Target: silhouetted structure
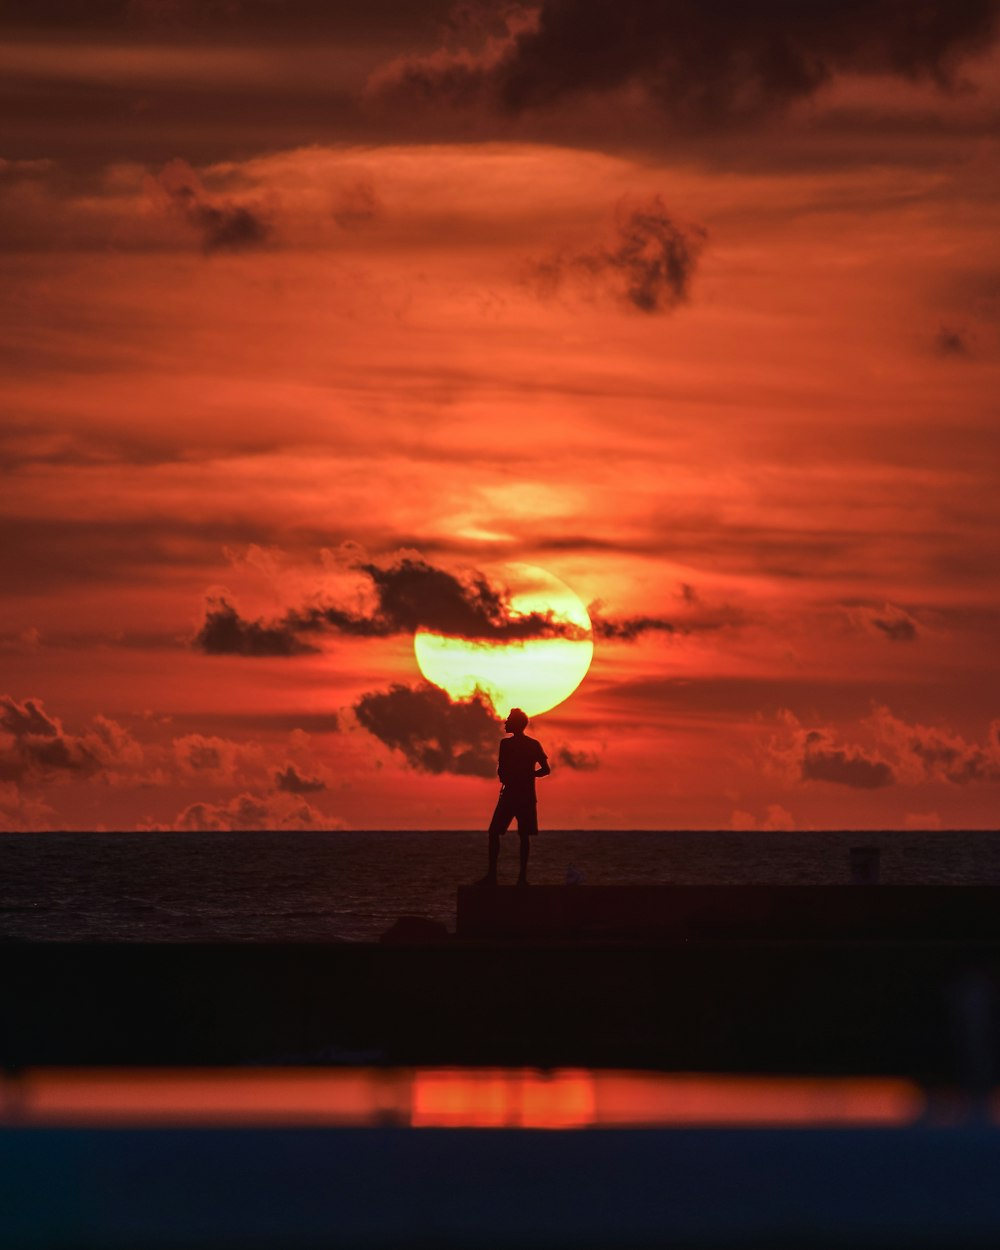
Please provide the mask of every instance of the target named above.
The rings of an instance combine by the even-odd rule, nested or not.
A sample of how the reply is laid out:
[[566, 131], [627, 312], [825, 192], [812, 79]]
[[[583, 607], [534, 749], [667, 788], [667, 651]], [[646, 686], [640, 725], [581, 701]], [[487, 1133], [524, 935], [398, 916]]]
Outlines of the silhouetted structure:
[[880, 876], [880, 848], [876, 846], [858, 846], [850, 848], [849, 856], [850, 872], [852, 883], [861, 885], [878, 884]]
[[516, 817], [520, 844], [520, 870], [517, 885], [527, 885], [527, 867], [530, 850], [530, 836], [538, 832], [535, 778], [547, 776], [551, 772], [545, 752], [537, 740], [526, 735], [528, 717], [520, 708], [514, 708], [509, 713], [504, 728], [509, 737], [502, 739], [499, 746], [498, 773], [501, 783], [500, 795], [488, 831], [488, 872], [479, 884], [496, 886], [500, 838]]

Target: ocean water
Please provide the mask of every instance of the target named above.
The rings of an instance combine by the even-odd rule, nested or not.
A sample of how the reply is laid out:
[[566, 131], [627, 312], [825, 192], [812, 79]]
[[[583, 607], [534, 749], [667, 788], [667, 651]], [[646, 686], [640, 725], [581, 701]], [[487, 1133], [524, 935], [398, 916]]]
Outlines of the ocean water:
[[[486, 839], [482, 832], [339, 832], [93, 833], [0, 834], [0, 941], [373, 941], [401, 915], [425, 916], [454, 928], [456, 886], [476, 879], [485, 871]], [[977, 831], [857, 833], [583, 831], [545, 831], [533, 840], [530, 876], [534, 883], [564, 883], [570, 865], [589, 883], [846, 883], [849, 848], [861, 844], [881, 847], [881, 880], [886, 883], [1000, 884], [1000, 832]], [[514, 881], [517, 873], [517, 836], [509, 834], [501, 849], [501, 883]]]

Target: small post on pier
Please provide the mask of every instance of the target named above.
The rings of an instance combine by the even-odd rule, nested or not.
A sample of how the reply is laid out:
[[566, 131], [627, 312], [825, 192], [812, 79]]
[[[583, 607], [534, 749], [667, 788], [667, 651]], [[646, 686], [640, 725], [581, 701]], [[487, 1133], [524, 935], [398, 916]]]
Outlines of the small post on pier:
[[880, 848], [876, 846], [859, 846], [850, 848], [849, 856], [851, 884], [863, 885], [879, 884], [880, 875]]

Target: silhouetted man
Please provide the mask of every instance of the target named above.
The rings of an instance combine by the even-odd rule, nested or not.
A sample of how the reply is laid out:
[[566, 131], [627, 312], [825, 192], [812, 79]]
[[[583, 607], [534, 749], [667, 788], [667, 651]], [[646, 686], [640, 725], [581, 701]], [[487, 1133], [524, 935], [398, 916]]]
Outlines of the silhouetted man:
[[538, 832], [535, 779], [549, 775], [551, 771], [544, 751], [538, 741], [525, 734], [529, 718], [520, 708], [513, 708], [503, 727], [510, 736], [501, 740], [499, 747], [498, 775], [501, 782], [501, 791], [489, 828], [488, 854], [489, 862], [488, 872], [480, 884], [496, 885], [500, 838], [516, 817], [520, 844], [520, 873], [516, 884], [526, 886], [530, 845], [529, 838]]

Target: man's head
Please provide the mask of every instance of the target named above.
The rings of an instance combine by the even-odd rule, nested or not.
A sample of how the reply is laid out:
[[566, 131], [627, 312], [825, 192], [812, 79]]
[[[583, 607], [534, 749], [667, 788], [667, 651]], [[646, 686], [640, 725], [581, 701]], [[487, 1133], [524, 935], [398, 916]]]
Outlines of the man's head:
[[511, 733], [523, 733], [529, 723], [529, 719], [522, 709], [518, 708], [512, 708], [506, 720], [504, 727], [506, 732]]

